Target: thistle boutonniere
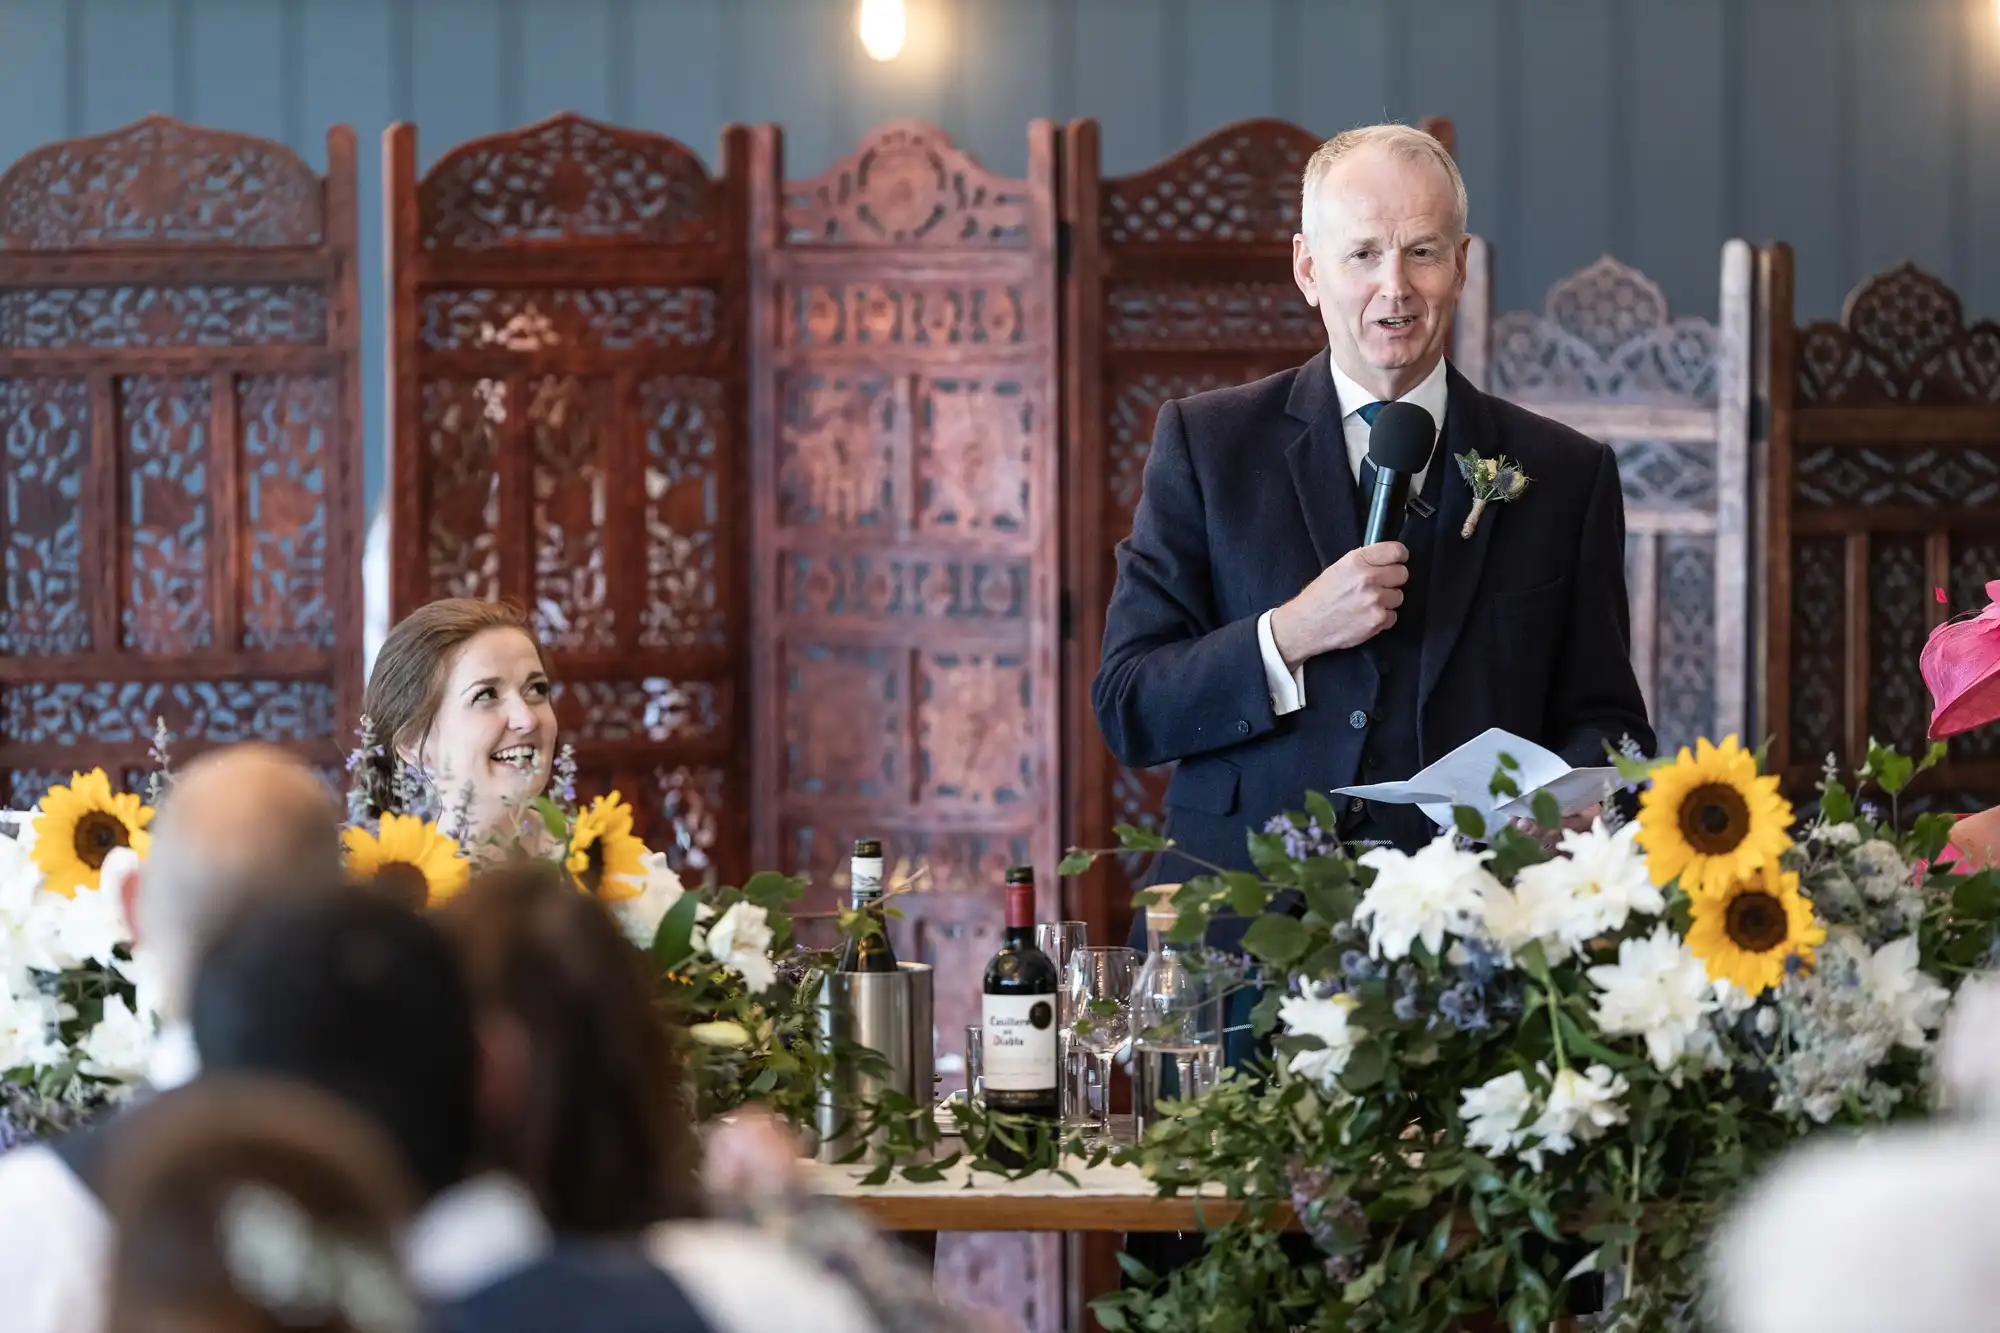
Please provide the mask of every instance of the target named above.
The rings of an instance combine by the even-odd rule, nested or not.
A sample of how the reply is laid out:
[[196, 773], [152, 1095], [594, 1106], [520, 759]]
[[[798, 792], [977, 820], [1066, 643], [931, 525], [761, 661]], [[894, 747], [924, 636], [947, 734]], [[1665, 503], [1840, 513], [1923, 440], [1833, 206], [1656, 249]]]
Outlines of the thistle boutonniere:
[[1473, 496], [1473, 505], [1460, 531], [1461, 539], [1468, 539], [1474, 534], [1484, 510], [1490, 502], [1514, 500], [1524, 492], [1531, 480], [1519, 465], [1504, 456], [1485, 458], [1472, 452], [1455, 456]]

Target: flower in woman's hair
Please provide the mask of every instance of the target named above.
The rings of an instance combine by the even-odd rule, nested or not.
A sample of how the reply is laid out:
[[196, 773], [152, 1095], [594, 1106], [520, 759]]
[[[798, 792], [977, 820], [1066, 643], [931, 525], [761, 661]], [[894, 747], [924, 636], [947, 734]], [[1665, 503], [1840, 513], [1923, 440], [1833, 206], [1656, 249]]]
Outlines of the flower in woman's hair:
[[1692, 921], [1685, 940], [1691, 951], [1702, 960], [1711, 979], [1727, 980], [1753, 998], [1780, 983], [1788, 974], [1811, 964], [1815, 947], [1825, 939], [1825, 932], [1798, 889], [1798, 874], [1779, 870], [1775, 859], [1743, 878], [1734, 881], [1720, 892], [1697, 895], [1692, 898]]
[[1412, 857], [1392, 848], [1373, 848], [1359, 858], [1360, 863], [1376, 872], [1354, 913], [1355, 919], [1368, 925], [1371, 953], [1392, 960], [1405, 958], [1419, 939], [1433, 955], [1441, 954], [1445, 934], [1466, 935], [1479, 920], [1486, 890], [1498, 883], [1484, 866], [1494, 853], [1458, 850], [1450, 837], [1440, 836]]
[[470, 864], [461, 856], [458, 842], [440, 833], [435, 824], [425, 822], [413, 815], [383, 814], [378, 834], [361, 827], [348, 827], [342, 835], [349, 875], [356, 881], [369, 883], [417, 906], [435, 906], [456, 896], [465, 888], [470, 876]]
[[581, 888], [612, 902], [637, 895], [641, 890], [635, 882], [646, 874], [641, 861], [648, 851], [642, 841], [633, 834], [633, 814], [616, 791], [594, 799], [589, 808], [578, 814], [571, 831], [565, 864]]
[[1290, 1071], [1311, 1080], [1328, 1092], [1337, 1090], [1339, 1076], [1346, 1066], [1359, 1039], [1367, 1034], [1349, 1023], [1349, 1017], [1358, 1004], [1352, 997], [1343, 994], [1321, 999], [1308, 996], [1289, 996], [1280, 1003], [1278, 1017], [1287, 1034], [1317, 1038], [1323, 1043], [1319, 1048], [1294, 1052], [1287, 1067]]
[[112, 851], [124, 846], [143, 859], [150, 845], [146, 827], [154, 814], [135, 794], [113, 793], [102, 768], [74, 775], [69, 786], [54, 786], [42, 798], [33, 825], [36, 836], [33, 856], [45, 875], [45, 888], [68, 897], [81, 888], [96, 890], [100, 884], [100, 871]]
[[[665, 853], [647, 852], [640, 858], [641, 872], [638, 876], [626, 876], [619, 896], [603, 895], [611, 912], [629, 939], [642, 948], [650, 948], [665, 916], [687, 891], [678, 875], [667, 863]], [[705, 922], [714, 917], [714, 908], [702, 902], [695, 909], [697, 922]], [[697, 924], [689, 941], [697, 950], [703, 946], [703, 928]], [[635, 891], [625, 894], [626, 887]]]
[[1758, 775], [1755, 754], [1741, 748], [1732, 734], [1718, 747], [1701, 738], [1693, 752], [1683, 747], [1676, 762], [1656, 769], [1641, 801], [1637, 839], [1646, 852], [1653, 883], [1664, 886], [1677, 879], [1691, 898], [1716, 893], [1778, 858], [1790, 845], [1791, 805], [1778, 791], [1779, 777]]
[[1602, 1064], [1593, 1064], [1581, 1073], [1571, 1067], [1556, 1071], [1542, 1112], [1528, 1131], [1537, 1141], [1533, 1149], [1521, 1155], [1539, 1172], [1541, 1153], [1563, 1155], [1577, 1144], [1601, 1137], [1606, 1130], [1627, 1120], [1627, 1109], [1617, 1101], [1629, 1091], [1628, 1081]]
[[1642, 1035], [1655, 1067], [1664, 1073], [1673, 1069], [1697, 1041], [1709, 1014], [1718, 1008], [1705, 967], [1669, 927], [1659, 923], [1649, 937], [1625, 939], [1620, 944], [1617, 964], [1591, 967], [1586, 976], [1601, 991], [1594, 1014], [1598, 1027], [1608, 1035]]
[[1523, 1124], [1532, 1112], [1534, 1099], [1523, 1074], [1516, 1070], [1487, 1081], [1479, 1086], [1462, 1090], [1460, 1113], [1466, 1125], [1466, 1145], [1496, 1158], [1514, 1149], [1521, 1141]]
[[761, 993], [770, 987], [777, 977], [775, 967], [769, 955], [773, 932], [767, 922], [767, 908], [746, 902], [738, 902], [725, 911], [708, 932], [704, 946], [712, 958], [725, 967], [740, 974], [752, 993]]

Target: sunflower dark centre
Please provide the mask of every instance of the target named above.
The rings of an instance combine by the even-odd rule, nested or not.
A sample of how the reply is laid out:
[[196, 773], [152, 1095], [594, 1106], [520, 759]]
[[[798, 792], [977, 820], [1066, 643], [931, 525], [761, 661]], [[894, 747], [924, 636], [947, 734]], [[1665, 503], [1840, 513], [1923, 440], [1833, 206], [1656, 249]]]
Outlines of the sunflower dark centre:
[[424, 907], [429, 897], [429, 883], [423, 872], [416, 865], [401, 861], [387, 861], [380, 866], [373, 877], [374, 885], [390, 895], [414, 907]]
[[579, 877], [580, 882], [585, 890], [594, 895], [600, 894], [605, 878], [605, 851], [602, 839], [596, 839], [585, 848], [586, 864]]
[[1784, 905], [1773, 895], [1758, 891], [1740, 894], [1730, 901], [1726, 911], [1725, 930], [1731, 941], [1740, 949], [1755, 953], [1767, 953], [1781, 945], [1788, 938], [1788, 921]]
[[98, 870], [113, 849], [129, 845], [129, 835], [123, 822], [115, 816], [101, 811], [91, 811], [79, 818], [75, 827], [73, 842], [77, 858], [92, 870]]
[[1684, 839], [1695, 852], [1707, 856], [1724, 855], [1737, 849], [1749, 832], [1749, 810], [1740, 792], [1727, 784], [1706, 784], [1688, 793], [1680, 807], [1680, 828]]

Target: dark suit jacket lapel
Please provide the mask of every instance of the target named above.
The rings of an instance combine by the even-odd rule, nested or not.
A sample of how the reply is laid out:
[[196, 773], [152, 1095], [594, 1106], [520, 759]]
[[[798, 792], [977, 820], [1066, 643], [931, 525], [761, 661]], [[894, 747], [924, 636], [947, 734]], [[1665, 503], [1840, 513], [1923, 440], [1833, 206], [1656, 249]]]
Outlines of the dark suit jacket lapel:
[[1419, 708], [1428, 700], [1458, 640], [1475, 593], [1493, 531], [1503, 519], [1504, 504], [1489, 504], [1471, 539], [1458, 536], [1472, 508], [1472, 495], [1456, 459], [1467, 452], [1488, 456], [1498, 452], [1495, 427], [1485, 398], [1453, 367], [1448, 367], [1448, 398], [1441, 447], [1432, 464], [1446, 469], [1434, 548], [1419, 677]]
[[1287, 403], [1287, 414], [1308, 425], [1286, 450], [1286, 458], [1320, 568], [1331, 565], [1360, 543], [1361, 527], [1355, 502], [1356, 487], [1348, 460], [1338, 400], [1329, 369], [1327, 352], [1322, 351], [1296, 375]]

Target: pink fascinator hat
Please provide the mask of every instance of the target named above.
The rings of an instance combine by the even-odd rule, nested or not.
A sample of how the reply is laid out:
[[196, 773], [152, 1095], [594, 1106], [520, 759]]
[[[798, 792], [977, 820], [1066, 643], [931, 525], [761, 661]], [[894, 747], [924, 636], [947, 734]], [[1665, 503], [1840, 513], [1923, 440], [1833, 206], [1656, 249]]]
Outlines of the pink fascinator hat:
[[2000, 579], [1985, 585], [1991, 603], [1975, 616], [1942, 624], [1932, 632], [1920, 657], [1920, 670], [1935, 702], [1928, 733], [1931, 740], [1942, 739], [2000, 720]]

